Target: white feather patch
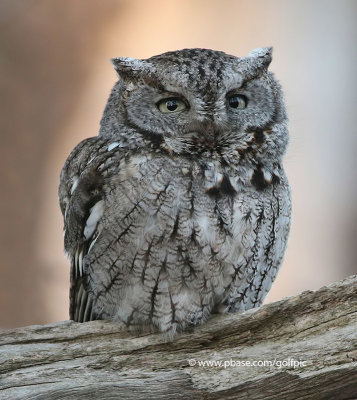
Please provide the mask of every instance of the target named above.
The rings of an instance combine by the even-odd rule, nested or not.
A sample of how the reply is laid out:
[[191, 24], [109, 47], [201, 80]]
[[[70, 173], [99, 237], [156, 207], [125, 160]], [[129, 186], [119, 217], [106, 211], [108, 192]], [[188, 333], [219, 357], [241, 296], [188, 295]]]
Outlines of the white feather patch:
[[263, 172], [264, 177], [267, 182], [271, 183], [272, 179], [272, 175], [270, 171], [266, 169], [264, 169]]
[[89, 165], [95, 158], [95, 156], [91, 157], [92, 158], [88, 161], [87, 165]]
[[82, 249], [79, 253], [78, 258], [78, 265], [79, 273], [82, 278], [83, 274], [83, 251]]
[[65, 209], [64, 218], [66, 220], [69, 208], [69, 207], [68, 203]]
[[74, 191], [78, 185], [79, 180], [78, 176], [74, 176], [73, 179], [73, 183], [71, 188], [71, 192], [69, 193], [73, 194]]
[[216, 240], [216, 232], [214, 227], [210, 222], [209, 218], [207, 216], [203, 215], [204, 216], [200, 216], [197, 220], [197, 228], [199, 231], [199, 236], [203, 239], [203, 243], [206, 244], [214, 244]]
[[98, 222], [102, 216], [104, 211], [104, 200], [100, 200], [91, 208], [89, 218], [88, 216], [84, 230], [84, 236], [87, 241], [93, 234], [96, 228]]
[[88, 249], [88, 253], [86, 254], [89, 254], [91, 250], [98, 238], [100, 233], [94, 238], [96, 239], [92, 240], [90, 245]]
[[108, 147], [108, 151], [110, 151], [115, 148], [119, 146], [119, 143], [118, 142], [115, 142], [111, 143]]

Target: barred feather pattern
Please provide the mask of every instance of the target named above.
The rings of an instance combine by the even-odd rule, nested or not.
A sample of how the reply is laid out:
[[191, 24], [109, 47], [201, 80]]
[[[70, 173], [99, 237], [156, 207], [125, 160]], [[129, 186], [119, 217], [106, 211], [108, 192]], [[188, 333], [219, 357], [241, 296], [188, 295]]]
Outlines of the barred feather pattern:
[[[263, 127], [241, 129], [235, 132], [225, 126], [217, 129], [219, 133], [214, 145], [206, 138], [198, 137], [196, 129], [175, 136], [148, 132], [146, 128], [134, 126], [124, 114], [114, 128], [112, 114], [102, 117], [104, 127], [99, 136], [84, 140], [72, 152], [62, 169], [59, 193], [61, 209], [64, 216], [65, 248], [71, 262], [70, 318], [80, 322], [98, 319], [113, 319], [127, 329], [137, 331], [159, 331], [171, 334], [204, 322], [213, 313], [246, 310], [261, 305], [281, 265], [289, 232], [291, 208], [289, 185], [281, 165], [281, 155], [285, 150], [287, 138], [286, 119], [276, 117]], [[109, 120], [116, 133], [110, 136], [105, 129]]]

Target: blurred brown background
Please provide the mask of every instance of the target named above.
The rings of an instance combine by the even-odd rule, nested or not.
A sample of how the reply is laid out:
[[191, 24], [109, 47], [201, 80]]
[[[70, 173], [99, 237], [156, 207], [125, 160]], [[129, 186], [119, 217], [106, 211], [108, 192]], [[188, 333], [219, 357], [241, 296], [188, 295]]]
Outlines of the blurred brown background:
[[60, 169], [70, 151], [80, 140], [97, 134], [100, 118], [110, 90], [117, 77], [108, 60], [115, 56], [148, 57], [165, 51], [188, 47], [212, 48], [243, 56], [256, 47], [274, 45], [274, 58], [271, 68], [283, 84], [290, 120], [291, 143], [284, 163], [292, 185], [293, 205], [293, 223], [285, 263], [268, 297], [268, 302], [309, 289], [314, 289], [357, 272], [356, 231], [357, 207], [356, 171], [357, 117], [356, 107], [357, 19], [357, 2], [353, 0], [330, 1], [326, 0], [246, 0], [183, 0], [177, 1], [149, 0], [0, 0], [1, 145], [0, 150], [1, 219], [0, 260], [0, 327], [8, 327], [51, 322], [68, 318], [68, 299], [69, 265], [62, 251], [62, 221], [57, 201], [57, 191]]

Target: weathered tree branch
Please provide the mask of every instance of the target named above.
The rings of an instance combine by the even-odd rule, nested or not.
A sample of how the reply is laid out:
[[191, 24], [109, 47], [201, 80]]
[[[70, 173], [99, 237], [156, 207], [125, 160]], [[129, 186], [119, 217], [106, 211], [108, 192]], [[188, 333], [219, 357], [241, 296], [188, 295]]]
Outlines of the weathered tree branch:
[[[243, 313], [216, 316], [191, 332], [179, 335], [172, 343], [159, 334], [136, 337], [118, 331], [115, 323], [100, 321], [81, 324], [67, 321], [45, 326], [32, 326], [5, 332], [0, 335], [0, 399], [7, 399], [181, 399], [351, 399], [357, 397], [357, 275], [314, 292], [307, 292]], [[221, 362], [221, 366], [199, 366], [200, 361]], [[244, 361], [259, 365], [251, 366], [238, 365]], [[275, 365], [262, 366], [262, 362], [275, 361]], [[292, 360], [303, 362], [294, 368]]]

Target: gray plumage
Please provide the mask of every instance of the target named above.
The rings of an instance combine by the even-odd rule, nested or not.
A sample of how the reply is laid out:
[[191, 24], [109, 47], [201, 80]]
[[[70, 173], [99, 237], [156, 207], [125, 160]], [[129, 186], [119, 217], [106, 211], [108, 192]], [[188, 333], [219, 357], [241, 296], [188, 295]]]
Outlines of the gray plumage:
[[82, 141], [71, 153], [62, 170], [59, 192], [61, 209], [64, 216], [65, 249], [71, 260], [70, 317], [76, 321], [111, 318], [131, 330], [155, 330], [172, 333], [203, 322], [213, 313], [246, 310], [260, 305], [269, 290], [282, 262], [289, 230], [291, 207], [288, 182], [281, 163], [288, 142], [287, 119], [280, 86], [268, 68], [271, 61], [271, 48], [256, 49], [246, 57], [238, 58], [221, 52], [203, 49], [188, 49], [166, 53], [143, 60], [120, 58], [112, 60], [120, 79], [114, 86], [103, 115], [99, 135]]

